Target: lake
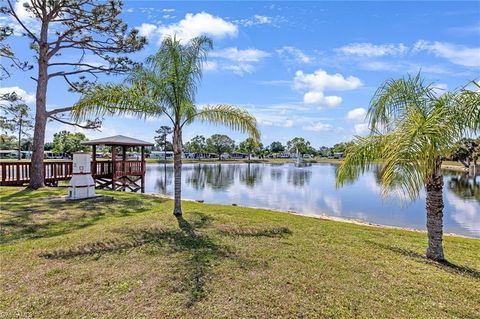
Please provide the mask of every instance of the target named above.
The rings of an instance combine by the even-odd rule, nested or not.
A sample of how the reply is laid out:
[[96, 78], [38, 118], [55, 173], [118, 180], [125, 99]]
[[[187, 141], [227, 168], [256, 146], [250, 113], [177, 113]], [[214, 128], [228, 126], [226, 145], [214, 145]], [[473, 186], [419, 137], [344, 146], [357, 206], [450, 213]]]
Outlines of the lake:
[[[398, 193], [383, 199], [375, 171], [367, 172], [355, 182], [339, 189], [335, 187], [336, 164], [314, 164], [308, 167], [298, 168], [291, 164], [199, 164], [184, 164], [182, 169], [182, 195], [183, 199], [203, 200], [207, 203], [260, 207], [290, 211], [306, 215], [328, 216], [352, 219], [379, 224], [425, 230], [425, 192], [414, 202], [405, 202]], [[475, 181], [461, 173], [445, 172], [444, 203], [444, 232], [455, 233], [480, 238], [480, 177]], [[173, 164], [168, 164], [165, 172], [163, 164], [148, 164], [147, 168], [145, 192], [173, 196]]]

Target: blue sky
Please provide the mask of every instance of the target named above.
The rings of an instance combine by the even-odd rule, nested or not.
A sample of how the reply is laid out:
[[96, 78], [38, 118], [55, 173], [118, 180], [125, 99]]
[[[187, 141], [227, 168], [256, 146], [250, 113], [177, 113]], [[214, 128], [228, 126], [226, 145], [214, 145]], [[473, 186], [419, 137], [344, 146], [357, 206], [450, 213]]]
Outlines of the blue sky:
[[[186, 40], [202, 33], [214, 39], [214, 49], [209, 56], [197, 97], [197, 105], [221, 103], [232, 104], [246, 108], [257, 118], [262, 135], [262, 143], [267, 144], [277, 140], [284, 142], [296, 136], [303, 136], [316, 147], [350, 140], [354, 135], [367, 133], [364, 117], [374, 90], [387, 79], [400, 77], [420, 70], [428, 81], [436, 82], [439, 91], [458, 88], [471, 80], [480, 78], [480, 2], [265, 2], [236, 2], [126, 1], [122, 16], [129, 26], [138, 28], [148, 39], [149, 43], [144, 50], [130, 57], [140, 61], [157, 50], [162, 37], [174, 33]], [[90, 138], [121, 134], [152, 141], [155, 129], [168, 123], [164, 118], [144, 120], [128, 118], [106, 118], [101, 132], [83, 131]], [[32, 107], [35, 85], [29, 73], [17, 73], [1, 83], [1, 91], [16, 89]], [[79, 97], [68, 92], [65, 84], [57, 80], [50, 83], [47, 100], [48, 108], [70, 106]], [[195, 123], [184, 130], [184, 142], [196, 135], [210, 136], [215, 133], [226, 133], [239, 142], [247, 136], [221, 127]], [[13, 37], [11, 44], [20, 57], [31, 59], [32, 53], [23, 37]], [[53, 133], [63, 129], [80, 130], [50, 121], [47, 127], [47, 141], [52, 139]], [[102, 76], [100, 82], [117, 81], [122, 78], [109, 78]], [[2, 17], [0, 23], [9, 23], [8, 18]]]

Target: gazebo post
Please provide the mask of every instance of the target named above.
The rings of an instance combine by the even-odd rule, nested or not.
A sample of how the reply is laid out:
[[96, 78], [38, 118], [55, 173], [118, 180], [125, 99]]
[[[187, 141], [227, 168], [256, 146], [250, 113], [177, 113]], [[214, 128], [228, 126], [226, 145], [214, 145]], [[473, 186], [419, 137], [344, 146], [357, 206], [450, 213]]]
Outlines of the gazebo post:
[[126, 174], [127, 176], [126, 169], [126, 150], [127, 148], [124, 144], [122, 147], [122, 170], [124, 178], [123, 176], [122, 180], [122, 190], [125, 191], [126, 187]]
[[142, 173], [141, 178], [141, 193], [144, 193], [145, 189], [145, 161], [144, 146], [141, 146], [141, 169]]
[[110, 146], [112, 147], [112, 190], [115, 191], [116, 189], [116, 152], [116, 146], [114, 145]]
[[95, 180], [96, 170], [96, 145], [92, 145], [92, 164], [91, 171], [94, 178]]

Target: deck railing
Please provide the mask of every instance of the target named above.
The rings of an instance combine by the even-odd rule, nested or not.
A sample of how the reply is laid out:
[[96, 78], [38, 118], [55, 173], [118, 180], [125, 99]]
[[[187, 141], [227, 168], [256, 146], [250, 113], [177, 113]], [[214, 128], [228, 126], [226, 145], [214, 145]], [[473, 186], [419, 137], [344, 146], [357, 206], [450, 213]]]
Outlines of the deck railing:
[[[31, 163], [27, 162], [0, 162], [0, 185], [4, 186], [11, 185], [21, 185], [29, 182], [30, 178]], [[57, 162], [44, 162], [44, 174], [46, 182], [54, 182], [71, 178], [72, 174], [72, 161], [59, 161]]]
[[[135, 175], [140, 176], [144, 174], [144, 163], [141, 161], [116, 161], [114, 165], [111, 161], [92, 161], [91, 166], [91, 170], [93, 178], [99, 178], [103, 177], [110, 178], [118, 178], [124, 176]], [[0, 186], [24, 185], [30, 181], [31, 162], [15, 162], [0, 162]], [[72, 175], [72, 171], [73, 165], [72, 161], [57, 161], [53, 162], [44, 162], [44, 166], [45, 182], [50, 183], [70, 179]]]

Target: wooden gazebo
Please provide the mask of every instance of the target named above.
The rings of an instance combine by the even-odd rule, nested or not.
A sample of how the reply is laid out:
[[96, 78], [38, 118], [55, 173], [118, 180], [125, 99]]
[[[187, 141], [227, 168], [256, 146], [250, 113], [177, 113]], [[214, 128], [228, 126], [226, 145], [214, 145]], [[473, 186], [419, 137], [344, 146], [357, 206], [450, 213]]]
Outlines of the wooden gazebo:
[[[92, 145], [92, 174], [97, 188], [124, 191], [128, 189], [135, 192], [138, 191], [144, 192], [145, 186], [145, 146], [153, 146], [152, 143], [121, 135], [114, 136], [82, 142], [85, 145]], [[111, 160], [97, 158], [97, 145], [107, 146], [111, 147]], [[140, 152], [141, 156], [140, 160], [136, 159], [129, 160], [127, 154], [127, 148], [140, 147]]]

